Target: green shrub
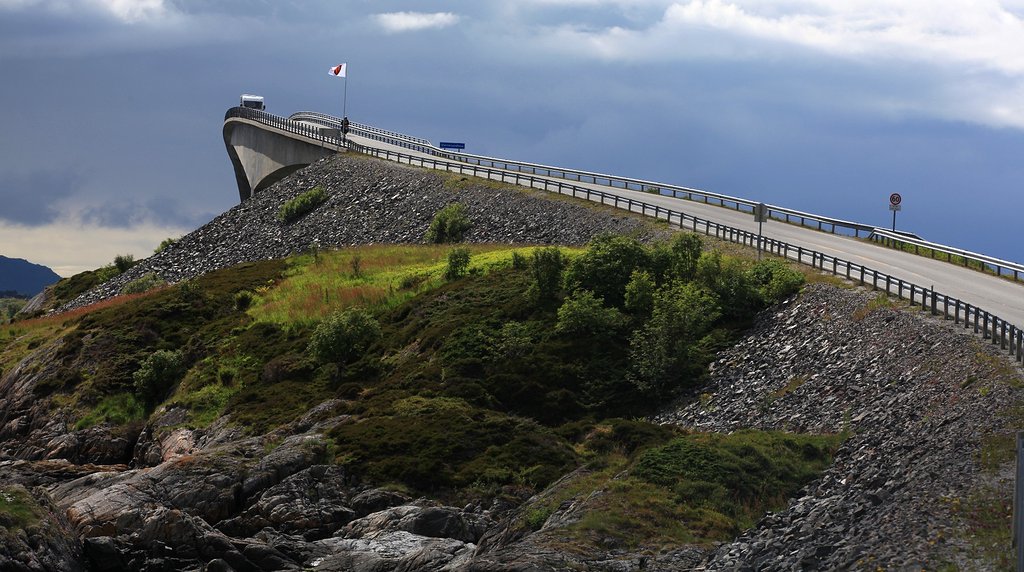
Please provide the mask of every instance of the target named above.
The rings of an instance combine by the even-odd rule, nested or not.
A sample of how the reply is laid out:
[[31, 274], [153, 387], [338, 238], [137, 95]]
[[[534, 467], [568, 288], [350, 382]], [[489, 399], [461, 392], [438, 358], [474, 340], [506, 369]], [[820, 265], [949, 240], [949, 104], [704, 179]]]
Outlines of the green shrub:
[[670, 244], [670, 250], [672, 254], [672, 271], [676, 278], [687, 281], [693, 280], [697, 272], [697, 265], [702, 253], [702, 240], [698, 235], [691, 233], [680, 233], [674, 236]]
[[632, 471], [633, 477], [674, 490], [678, 503], [709, 509], [746, 524], [760, 515], [763, 509], [782, 504], [805, 484], [815, 478], [828, 465], [841, 437], [832, 435], [819, 436], [745, 430], [727, 435], [694, 435], [673, 439], [664, 446], [648, 449], [640, 455]]
[[148, 273], [140, 277], [125, 284], [120, 291], [121, 294], [135, 294], [145, 292], [157, 287], [165, 285], [166, 281], [160, 277], [155, 273]]
[[117, 269], [118, 273], [123, 273], [135, 265], [134, 255], [128, 254], [126, 255], [116, 255], [114, 261], [114, 267]]
[[536, 301], [554, 300], [560, 291], [562, 276], [565, 266], [565, 260], [560, 249], [556, 247], [548, 247], [539, 250], [535, 250], [532, 256], [532, 264], [533, 282], [530, 287], [529, 293], [532, 299]]
[[557, 312], [557, 321], [555, 329], [559, 333], [602, 337], [610, 334], [624, 325], [625, 321], [624, 317], [617, 309], [603, 306], [603, 301], [587, 290], [578, 290], [567, 297]]
[[772, 303], [783, 299], [798, 292], [805, 281], [804, 276], [791, 268], [785, 263], [779, 260], [764, 260], [756, 264], [748, 271], [748, 275], [754, 287], [758, 289], [766, 303]]
[[454, 248], [447, 254], [447, 264], [444, 276], [446, 280], [451, 281], [457, 280], [466, 275], [470, 261], [470, 253], [468, 249], [464, 248]]
[[565, 274], [566, 289], [569, 293], [580, 289], [589, 290], [610, 306], [621, 308], [624, 303], [625, 288], [635, 270], [648, 268], [650, 264], [650, 255], [647, 249], [635, 239], [619, 235], [602, 234], [592, 240], [585, 253], [573, 260]]
[[157, 254], [163, 251], [167, 248], [176, 243], [180, 239], [170, 238], [165, 238], [155, 249], [153, 254]]
[[502, 359], [512, 359], [526, 355], [533, 346], [539, 334], [535, 325], [516, 321], [510, 321], [503, 324], [491, 341], [491, 352], [493, 356]]
[[328, 198], [325, 190], [322, 187], [318, 186], [286, 202], [280, 208], [278, 214], [279, 221], [286, 223], [292, 222], [300, 218], [325, 202]]
[[134, 385], [136, 393], [147, 405], [153, 405], [178, 381], [185, 371], [185, 366], [182, 351], [158, 350], [149, 355], [133, 375]]
[[521, 254], [517, 251], [513, 251], [511, 258], [511, 264], [513, 269], [518, 270], [524, 270], [527, 266], [527, 259]]
[[251, 306], [254, 299], [254, 294], [250, 291], [244, 290], [237, 292], [234, 296], [234, 306], [236, 310], [244, 312]]
[[436, 213], [425, 236], [425, 240], [429, 243], [447, 243], [462, 242], [465, 232], [471, 228], [472, 224], [465, 207], [460, 203], [453, 203], [446, 206]]
[[643, 392], [657, 396], [669, 396], [679, 391], [682, 382], [687, 381], [686, 372], [695, 366], [694, 360], [695, 342], [706, 334], [721, 314], [719, 303], [715, 294], [694, 283], [677, 282], [672, 285], [662, 288], [655, 294], [653, 311], [650, 320], [634, 332], [630, 342], [630, 381]]
[[350, 308], [334, 314], [322, 321], [315, 329], [309, 341], [308, 351], [313, 358], [320, 363], [337, 362], [345, 363], [362, 353], [381, 336], [381, 329], [377, 320], [363, 308]]

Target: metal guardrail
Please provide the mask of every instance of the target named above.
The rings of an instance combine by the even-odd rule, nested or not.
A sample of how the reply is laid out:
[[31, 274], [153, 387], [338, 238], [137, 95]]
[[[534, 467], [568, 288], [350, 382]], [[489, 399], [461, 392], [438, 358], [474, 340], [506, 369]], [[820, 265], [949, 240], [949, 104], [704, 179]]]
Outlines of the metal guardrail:
[[411, 165], [487, 178], [571, 196], [665, 220], [670, 223], [725, 240], [763, 249], [768, 252], [859, 283], [909, 301], [911, 305], [919, 304], [921, 308], [969, 329], [973, 327], [974, 333], [1007, 351], [1017, 362], [1024, 363], [1024, 330], [972, 304], [853, 262], [726, 225], [646, 202], [552, 179], [431, 157], [422, 157], [323, 137], [319, 129], [259, 111], [233, 107], [224, 118], [241, 117], [258, 121], [279, 129], [352, 149], [373, 156]]
[[[390, 139], [399, 140], [421, 146], [425, 149], [421, 152], [431, 152], [426, 149], [437, 151], [428, 140], [359, 123], [350, 121], [350, 132], [362, 132], [359, 134], [371, 134], [385, 139], [374, 139], [386, 142]], [[317, 112], [298, 112], [291, 115], [287, 118], [294, 121], [313, 121], [328, 125], [333, 128], [341, 128], [341, 119], [330, 115]]]
[[[499, 169], [617, 188], [662, 194], [671, 193], [671, 196], [752, 213], [758, 203], [751, 200], [680, 186], [518, 161], [512, 161], [465, 153], [456, 153], [439, 149], [424, 139], [360, 124], [353, 123], [357, 135], [439, 157]], [[946, 254], [947, 262], [952, 262], [953, 255], [962, 258], [965, 266], [972, 261], [990, 269], [999, 275], [1012, 276], [1016, 280], [1024, 280], [1024, 265], [895, 233], [874, 226], [804, 212], [774, 205], [766, 205], [769, 218], [835, 234], [838, 229], [845, 229], [858, 239], [863, 232], [870, 239], [891, 245], [902, 243], [931, 249], [934, 259], [934, 251]], [[316, 112], [300, 112], [292, 115], [292, 119], [308, 119], [340, 126], [340, 120], [333, 116]]]
[[[420, 138], [359, 124], [352, 123], [353, 132], [364, 137], [439, 157], [493, 168], [604, 186], [626, 190], [664, 194], [671, 192], [672, 196], [752, 213], [759, 202], [692, 188], [637, 179], [517, 161], [513, 161], [465, 153], [455, 153], [439, 149], [426, 140]], [[861, 233], [869, 234], [875, 230], [874, 226], [804, 212], [773, 205], [766, 205], [770, 218], [836, 234], [838, 229], [851, 230], [854, 237], [860, 237]], [[310, 120], [332, 125], [340, 125], [340, 119], [329, 115], [316, 112], [297, 112], [288, 118], [296, 120]]]
[[958, 257], [965, 268], [972, 261], [977, 263], [1001, 276], [1012, 276], [1014, 280], [1024, 280], [1024, 265], [957, 248], [952, 247], [880, 229], [876, 229], [868, 238], [874, 241], [883, 243], [887, 246], [899, 248], [905, 245], [915, 246], [915, 254], [920, 254], [920, 248], [927, 250], [932, 258], [936, 258], [936, 254], [944, 254], [947, 262], [953, 263], [953, 256]]

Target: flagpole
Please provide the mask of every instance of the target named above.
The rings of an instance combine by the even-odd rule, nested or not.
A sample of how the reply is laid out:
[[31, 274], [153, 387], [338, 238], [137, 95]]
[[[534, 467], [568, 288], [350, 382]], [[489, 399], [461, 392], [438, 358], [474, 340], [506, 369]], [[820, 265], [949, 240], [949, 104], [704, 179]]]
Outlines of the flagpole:
[[343, 112], [343, 118], [347, 116], [347, 70], [346, 75], [344, 79]]

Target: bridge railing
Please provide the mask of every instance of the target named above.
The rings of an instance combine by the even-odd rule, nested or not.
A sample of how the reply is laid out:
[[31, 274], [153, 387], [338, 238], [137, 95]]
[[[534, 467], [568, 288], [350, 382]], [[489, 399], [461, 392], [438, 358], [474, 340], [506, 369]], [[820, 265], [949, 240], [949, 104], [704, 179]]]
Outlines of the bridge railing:
[[[416, 150], [423, 152], [437, 151], [428, 140], [401, 133], [385, 130], [372, 126], [350, 121], [350, 132], [356, 133], [363, 136], [384, 142], [390, 142], [390, 140], [398, 140], [405, 143], [420, 146]], [[295, 121], [316, 121], [335, 128], [341, 128], [341, 119], [330, 115], [317, 112], [308, 112], [304, 111], [291, 114], [288, 119]], [[371, 135], [376, 137], [369, 137]]]
[[234, 117], [250, 119], [287, 131], [389, 160], [417, 166], [498, 180], [580, 198], [665, 220], [680, 227], [729, 241], [758, 247], [776, 255], [871, 286], [920, 306], [964, 326], [1007, 351], [1016, 361], [1024, 363], [1024, 331], [1003, 319], [972, 304], [853, 262], [685, 213], [650, 203], [553, 179], [432, 157], [424, 157], [361, 145], [335, 138], [324, 137], [320, 129], [260, 111], [244, 108], [233, 108], [225, 115], [225, 120]]
[[325, 136], [320, 128], [310, 125], [299, 123], [290, 119], [251, 108], [239, 107], [233, 107], [226, 112], [224, 120], [226, 121], [232, 118], [246, 119], [253, 120], [274, 128], [334, 146], [344, 146], [341, 138], [334, 138]]
[[966, 267], [973, 265], [982, 270], [988, 270], [1000, 276], [1011, 277], [1015, 280], [1024, 280], [1024, 265], [973, 252], [887, 231], [883, 229], [876, 229], [869, 237], [873, 241], [882, 243], [886, 246], [908, 250], [912, 247], [915, 254], [921, 255], [923, 251], [932, 258], [942, 258], [951, 263], [959, 263]]

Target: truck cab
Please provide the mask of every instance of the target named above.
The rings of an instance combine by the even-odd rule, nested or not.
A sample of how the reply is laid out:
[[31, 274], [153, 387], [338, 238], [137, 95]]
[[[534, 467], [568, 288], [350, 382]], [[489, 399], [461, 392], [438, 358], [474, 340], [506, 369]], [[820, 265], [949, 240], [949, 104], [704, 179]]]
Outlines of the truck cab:
[[240, 100], [240, 106], [242, 107], [264, 111], [265, 109], [264, 97], [263, 96], [248, 94], [242, 94]]

